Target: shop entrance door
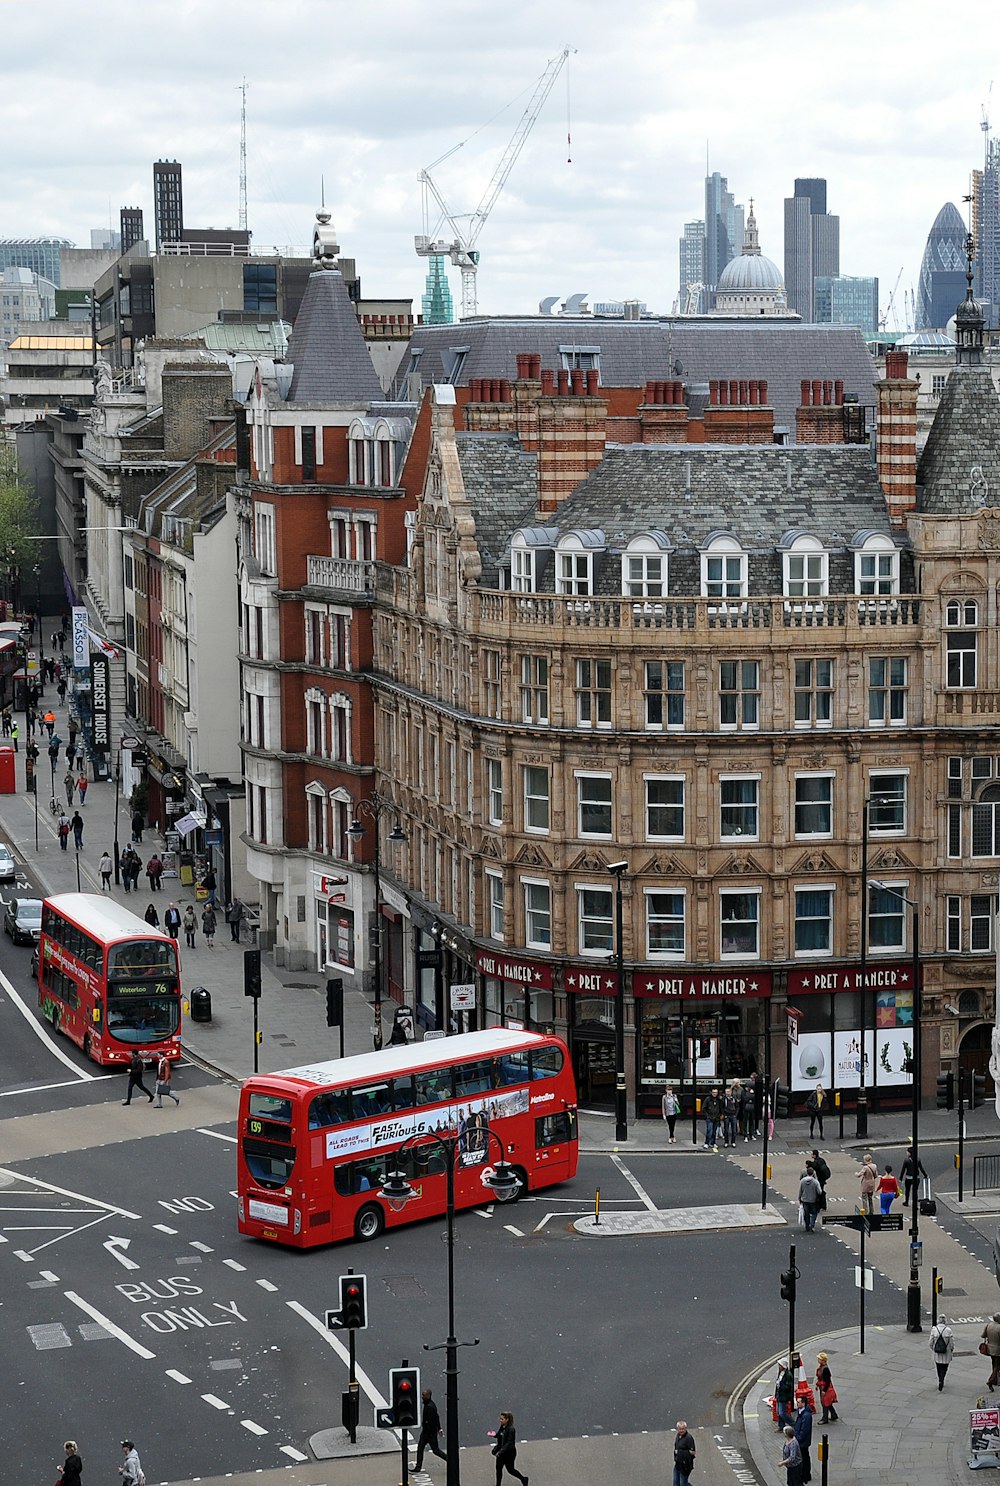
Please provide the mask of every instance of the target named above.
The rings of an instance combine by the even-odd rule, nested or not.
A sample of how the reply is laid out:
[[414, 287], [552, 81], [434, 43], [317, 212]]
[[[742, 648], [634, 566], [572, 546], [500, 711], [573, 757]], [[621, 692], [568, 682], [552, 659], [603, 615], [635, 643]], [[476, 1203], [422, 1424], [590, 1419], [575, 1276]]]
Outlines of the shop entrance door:
[[582, 1037], [578, 1034], [574, 1037], [573, 1050], [573, 1061], [578, 1094], [578, 1101], [581, 1108], [611, 1110], [615, 1107], [616, 1075], [613, 1037]]

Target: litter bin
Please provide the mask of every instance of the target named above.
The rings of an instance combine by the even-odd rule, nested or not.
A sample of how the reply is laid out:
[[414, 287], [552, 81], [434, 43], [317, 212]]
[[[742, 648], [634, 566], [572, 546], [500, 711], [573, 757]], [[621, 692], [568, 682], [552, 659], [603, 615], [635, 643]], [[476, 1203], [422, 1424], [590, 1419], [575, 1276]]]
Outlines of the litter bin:
[[190, 1017], [193, 1022], [204, 1023], [210, 1023], [212, 1019], [212, 1012], [211, 993], [204, 987], [195, 987], [190, 994]]

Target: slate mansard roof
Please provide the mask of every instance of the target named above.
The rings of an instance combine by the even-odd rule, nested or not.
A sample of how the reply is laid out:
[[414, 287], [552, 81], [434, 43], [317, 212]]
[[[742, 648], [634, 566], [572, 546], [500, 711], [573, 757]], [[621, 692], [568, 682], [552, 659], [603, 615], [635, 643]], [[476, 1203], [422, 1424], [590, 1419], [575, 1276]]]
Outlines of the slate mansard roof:
[[[724, 447], [718, 446], [609, 446], [604, 460], [556, 511], [540, 517], [536, 511], [535, 456], [523, 454], [515, 437], [503, 435], [458, 435], [458, 450], [468, 499], [476, 519], [477, 538], [483, 558], [482, 587], [509, 585], [510, 538], [520, 528], [554, 528], [555, 541], [571, 532], [604, 532], [604, 549], [595, 562], [595, 592], [621, 594], [621, 553], [633, 538], [658, 532], [668, 540], [669, 593], [687, 597], [701, 593], [701, 552], [714, 533], [730, 534], [748, 554], [749, 591], [759, 595], [778, 595], [783, 591], [782, 545], [792, 533], [815, 537], [828, 553], [830, 595], [855, 592], [854, 544], [861, 534], [877, 533], [897, 545], [906, 540], [890, 528], [884, 497], [865, 446]], [[542, 555], [536, 569], [539, 591], [553, 591], [553, 564]], [[901, 588], [913, 589], [909, 555], [903, 552]]]
[[335, 269], [320, 269], [310, 274], [300, 308], [293, 327], [287, 358], [293, 367], [287, 399], [291, 403], [327, 405], [342, 403], [353, 404], [384, 400], [384, 394], [362, 334], [355, 309], [341, 274]]
[[988, 365], [960, 365], [951, 370], [918, 466], [918, 484], [922, 486], [917, 509], [928, 515], [972, 514], [983, 508], [1000, 504], [1000, 400], [994, 387]]

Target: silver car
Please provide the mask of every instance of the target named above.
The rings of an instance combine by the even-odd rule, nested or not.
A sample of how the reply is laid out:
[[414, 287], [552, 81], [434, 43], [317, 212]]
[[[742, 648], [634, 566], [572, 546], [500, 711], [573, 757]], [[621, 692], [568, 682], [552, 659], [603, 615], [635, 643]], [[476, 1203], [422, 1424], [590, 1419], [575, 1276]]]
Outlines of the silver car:
[[7, 844], [0, 843], [0, 881], [15, 881], [17, 874], [17, 864]]

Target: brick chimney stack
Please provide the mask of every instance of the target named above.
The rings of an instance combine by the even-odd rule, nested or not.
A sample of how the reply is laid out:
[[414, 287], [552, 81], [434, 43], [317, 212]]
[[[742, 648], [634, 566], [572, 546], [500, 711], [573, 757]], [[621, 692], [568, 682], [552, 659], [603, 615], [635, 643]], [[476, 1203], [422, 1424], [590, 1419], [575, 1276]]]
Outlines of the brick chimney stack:
[[638, 414], [641, 443], [653, 445], [682, 444], [687, 442], [688, 411], [685, 399], [683, 382], [675, 380], [646, 381]]
[[711, 379], [709, 383], [709, 403], [703, 411], [704, 443], [743, 445], [772, 444], [774, 439], [774, 420], [773, 409], [768, 402], [768, 385], [766, 380], [751, 379], [729, 380]]
[[512, 386], [507, 378], [471, 378], [469, 385], [469, 399], [464, 406], [464, 424], [467, 431], [509, 432], [515, 429], [515, 417]]
[[908, 356], [906, 351], [888, 351], [885, 360], [885, 377], [877, 384], [876, 447], [878, 476], [887, 502], [890, 521], [896, 526], [906, 527], [908, 514], [916, 507], [916, 433], [918, 381], [908, 376]]
[[542, 391], [541, 372], [541, 355], [534, 353], [519, 353], [516, 358], [516, 379], [513, 385], [514, 427], [524, 452], [536, 452], [538, 447], [537, 403]]
[[796, 411], [796, 438], [798, 443], [809, 445], [844, 444], [844, 387], [843, 380], [818, 379], [802, 379], [800, 383], [800, 405]]
[[541, 370], [541, 395], [537, 402], [538, 454], [538, 511], [540, 515], [554, 512], [562, 502], [604, 458], [607, 426], [607, 404], [599, 395], [597, 370], [579, 371], [571, 377], [569, 372], [560, 370], [555, 388], [552, 370]]

